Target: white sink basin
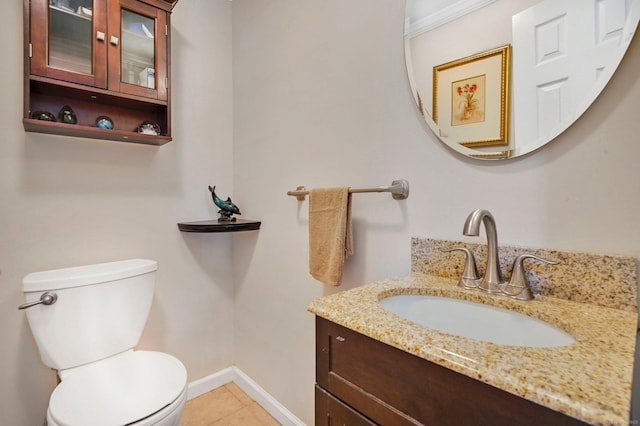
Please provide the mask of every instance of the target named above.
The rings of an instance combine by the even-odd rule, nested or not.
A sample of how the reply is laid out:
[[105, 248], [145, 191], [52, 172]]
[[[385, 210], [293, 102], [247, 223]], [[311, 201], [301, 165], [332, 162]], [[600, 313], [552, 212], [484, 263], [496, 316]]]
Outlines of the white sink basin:
[[555, 347], [568, 345], [575, 342], [574, 338], [562, 330], [540, 320], [508, 310], [482, 304], [461, 300], [443, 297], [423, 295], [400, 295], [390, 297], [380, 300], [380, 304], [387, 310], [408, 320], [442, 332], [477, 340], [490, 342], [502, 345], [529, 347]]

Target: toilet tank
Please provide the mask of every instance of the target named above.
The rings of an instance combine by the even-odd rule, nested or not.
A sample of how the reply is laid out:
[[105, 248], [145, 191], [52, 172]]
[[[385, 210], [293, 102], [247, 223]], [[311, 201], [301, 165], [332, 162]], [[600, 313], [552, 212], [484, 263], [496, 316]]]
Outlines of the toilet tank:
[[27, 318], [44, 364], [59, 371], [99, 360], [132, 348], [138, 343], [149, 313], [154, 291], [157, 261], [143, 259], [132, 259], [114, 262], [31, 273], [23, 279], [23, 288], [27, 302], [37, 302], [45, 291], [56, 293], [57, 301], [50, 305], [40, 304], [26, 309]]

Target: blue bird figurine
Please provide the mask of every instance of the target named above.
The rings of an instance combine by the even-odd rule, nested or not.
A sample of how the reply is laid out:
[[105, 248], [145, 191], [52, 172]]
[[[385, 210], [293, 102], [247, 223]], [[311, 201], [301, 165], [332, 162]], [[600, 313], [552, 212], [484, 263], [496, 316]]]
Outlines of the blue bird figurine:
[[215, 190], [215, 186], [209, 186], [209, 189], [212, 195], [212, 198], [215, 205], [221, 209], [217, 212], [222, 216], [217, 220], [220, 222], [235, 222], [236, 218], [232, 214], [236, 214], [240, 215], [241, 213], [238, 207], [231, 200], [229, 196], [226, 201], [225, 201], [216, 195]]

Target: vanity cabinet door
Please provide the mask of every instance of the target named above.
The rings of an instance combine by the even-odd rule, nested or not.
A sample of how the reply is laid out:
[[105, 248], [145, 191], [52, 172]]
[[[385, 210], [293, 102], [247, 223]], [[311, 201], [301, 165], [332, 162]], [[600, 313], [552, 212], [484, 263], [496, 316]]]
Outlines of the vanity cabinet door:
[[315, 426], [347, 425], [352, 426], [372, 426], [376, 424], [359, 413], [340, 401], [318, 386], [316, 386], [315, 393], [316, 414], [315, 419]]
[[316, 316], [316, 381], [318, 386], [374, 423], [385, 425], [481, 425], [585, 425], [580, 421], [524, 399], [378, 341]]

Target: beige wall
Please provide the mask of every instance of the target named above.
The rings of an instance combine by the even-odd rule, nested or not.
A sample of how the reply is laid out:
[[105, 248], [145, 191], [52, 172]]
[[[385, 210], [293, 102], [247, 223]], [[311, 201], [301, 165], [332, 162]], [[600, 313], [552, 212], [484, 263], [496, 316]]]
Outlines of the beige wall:
[[469, 160], [452, 153], [430, 134], [413, 107], [405, 74], [403, 54], [403, 1], [394, 0], [275, 0], [267, 1], [233, 0], [234, 111], [234, 192], [242, 197], [245, 207], [257, 212], [264, 224], [257, 238], [234, 245], [236, 284], [235, 358], [239, 367], [308, 424], [313, 424], [313, 316], [305, 310], [311, 299], [334, 291], [313, 280], [307, 273], [307, 225], [308, 201], [301, 203], [285, 193], [299, 185], [314, 187], [338, 185], [364, 186], [389, 184], [393, 179], [408, 178], [412, 191], [407, 201], [396, 201], [383, 194], [359, 194], [354, 196], [355, 256], [348, 261], [342, 291], [370, 281], [410, 271], [410, 236], [459, 239], [466, 214], [477, 208], [487, 208], [495, 215], [501, 243], [606, 253], [640, 254], [640, 227], [636, 218], [640, 202], [640, 150], [637, 100], [640, 96], [640, 40], [635, 40], [615, 79], [577, 124], [544, 149], [524, 158], [498, 163]]
[[50, 392], [55, 385], [55, 375], [41, 363], [23, 311], [15, 309], [22, 301], [21, 280], [27, 273], [39, 270], [137, 257], [151, 258], [159, 262], [158, 279], [153, 307], [140, 347], [168, 352], [178, 357], [187, 365], [191, 381], [229, 366], [232, 362], [232, 344], [233, 292], [230, 236], [185, 234], [178, 232], [176, 222], [212, 218], [217, 215], [206, 186], [216, 183], [221, 193], [232, 192], [231, 49], [231, 3], [227, 0], [192, 0], [180, 2], [173, 13], [173, 50], [174, 141], [161, 147], [78, 139], [24, 133], [21, 122], [22, 100], [22, 0], [3, 2], [0, 26], [4, 42], [0, 48], [4, 60], [0, 63], [1, 87], [0, 197], [0, 411], [2, 424], [21, 426], [42, 424]]
[[[0, 27], [6, 42], [1, 47], [2, 102], [0, 157], [0, 338], [0, 409], [3, 424], [40, 425], [55, 378], [40, 362], [23, 313], [15, 309], [23, 301], [19, 286], [24, 275], [35, 270], [133, 257], [147, 257], [160, 261], [156, 297], [141, 347], [169, 352], [184, 360], [192, 381], [235, 364], [307, 424], [313, 424], [313, 317], [305, 308], [317, 296], [410, 271], [410, 236], [458, 239], [468, 212], [481, 206], [495, 213], [501, 242], [559, 249], [640, 255], [640, 231], [635, 216], [640, 204], [640, 171], [635, 163], [640, 153], [636, 100], [640, 98], [640, 43], [635, 40], [614, 81], [583, 118], [556, 141], [531, 156], [502, 163], [481, 163], [455, 155], [431, 136], [414, 109], [405, 74], [402, 43], [403, 3], [397, 0], [192, 0], [179, 2], [173, 15], [174, 142], [160, 148], [23, 133], [20, 121], [22, 96], [21, 1], [13, 0], [4, 6]], [[386, 184], [401, 177], [412, 183], [409, 200], [397, 202], [385, 194], [361, 194], [354, 196], [355, 256], [348, 261], [343, 287], [329, 290], [307, 275], [307, 201], [300, 203], [285, 192], [301, 184], [310, 187], [341, 185], [364, 186]], [[245, 217], [263, 220], [261, 231], [224, 235], [180, 234], [175, 222], [215, 217], [206, 186], [215, 183], [241, 206]]]

